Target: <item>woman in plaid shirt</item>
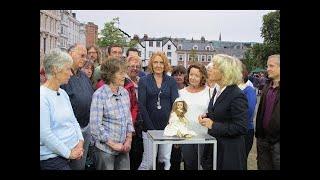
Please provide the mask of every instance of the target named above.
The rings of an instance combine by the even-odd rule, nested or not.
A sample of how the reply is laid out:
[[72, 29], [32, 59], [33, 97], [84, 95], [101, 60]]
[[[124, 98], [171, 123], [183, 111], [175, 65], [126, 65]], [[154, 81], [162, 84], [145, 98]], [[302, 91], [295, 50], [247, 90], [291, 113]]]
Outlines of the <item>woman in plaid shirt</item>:
[[111, 58], [104, 62], [101, 67], [101, 76], [104, 82], [106, 83], [93, 94], [90, 115], [90, 126], [92, 135], [95, 142], [96, 164], [96, 170], [130, 170], [130, 163], [129, 152], [131, 148], [132, 134], [134, 130], [132, 123], [132, 119], [130, 111], [130, 101], [128, 91], [123, 87], [125, 78], [125, 68], [124, 63], [116, 59]]

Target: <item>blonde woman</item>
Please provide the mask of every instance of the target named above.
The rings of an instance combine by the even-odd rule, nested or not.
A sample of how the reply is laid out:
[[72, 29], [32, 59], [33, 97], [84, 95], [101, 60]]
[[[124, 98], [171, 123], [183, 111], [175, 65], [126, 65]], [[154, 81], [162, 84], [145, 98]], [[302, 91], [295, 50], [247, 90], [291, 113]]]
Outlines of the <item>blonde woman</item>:
[[245, 95], [237, 85], [242, 81], [242, 69], [240, 60], [230, 56], [222, 54], [219, 54], [213, 57], [213, 67], [211, 75], [213, 76], [220, 89], [211, 100], [208, 107], [208, 113], [205, 115], [198, 118], [200, 124], [208, 129], [208, 133], [216, 138], [218, 143], [217, 156], [217, 170], [246, 170], [246, 159], [245, 136], [247, 132], [247, 122], [248, 102]]

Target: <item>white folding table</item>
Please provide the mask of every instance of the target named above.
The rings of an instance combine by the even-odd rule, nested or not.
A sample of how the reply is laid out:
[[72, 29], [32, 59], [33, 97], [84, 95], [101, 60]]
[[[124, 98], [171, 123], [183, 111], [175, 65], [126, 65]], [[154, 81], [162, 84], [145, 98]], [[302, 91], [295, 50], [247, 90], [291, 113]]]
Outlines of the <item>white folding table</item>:
[[200, 144], [213, 144], [213, 170], [216, 170], [217, 154], [217, 142], [216, 138], [209, 135], [208, 134], [198, 135], [191, 138], [185, 138], [173, 137], [163, 136], [163, 130], [148, 130], [147, 133], [148, 139], [148, 143], [152, 143], [152, 156], [153, 170], [157, 169], [156, 168], [156, 164], [157, 150], [159, 144], [198, 144], [198, 169], [200, 169]]

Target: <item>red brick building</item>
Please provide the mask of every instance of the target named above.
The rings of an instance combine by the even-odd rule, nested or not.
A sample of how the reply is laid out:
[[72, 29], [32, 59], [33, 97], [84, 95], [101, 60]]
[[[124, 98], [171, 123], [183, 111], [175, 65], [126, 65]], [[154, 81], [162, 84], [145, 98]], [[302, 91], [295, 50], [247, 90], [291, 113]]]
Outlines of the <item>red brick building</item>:
[[86, 25], [86, 46], [96, 45], [97, 44], [98, 36], [98, 26], [91, 22], [88, 22]]

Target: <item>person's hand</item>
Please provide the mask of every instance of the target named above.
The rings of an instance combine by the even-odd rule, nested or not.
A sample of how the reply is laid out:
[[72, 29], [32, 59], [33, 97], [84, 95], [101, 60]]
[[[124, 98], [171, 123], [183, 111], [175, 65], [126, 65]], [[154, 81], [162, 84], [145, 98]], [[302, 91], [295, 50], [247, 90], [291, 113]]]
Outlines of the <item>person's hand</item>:
[[124, 144], [113, 142], [115, 141], [109, 140], [108, 139], [107, 145], [111, 147], [111, 149], [115, 151], [122, 152], [124, 148], [123, 145]]
[[127, 138], [123, 145], [123, 152], [126, 153], [130, 151], [131, 149], [131, 145], [132, 141], [131, 138]]
[[202, 118], [200, 115], [198, 118], [199, 123], [203, 126], [209, 128], [207, 129], [211, 129], [213, 124], [215, 123], [209, 118]]
[[74, 147], [71, 151], [69, 158], [70, 159], [74, 159], [78, 160], [82, 158], [81, 157], [83, 156], [83, 150], [79, 149], [81, 148]]
[[206, 118], [207, 116], [207, 114], [203, 114], [199, 116], [202, 118]]
[[84, 141], [82, 140], [80, 140], [78, 144], [77, 144], [75, 148], [79, 148], [80, 150], [84, 151], [83, 146], [84, 145]]

